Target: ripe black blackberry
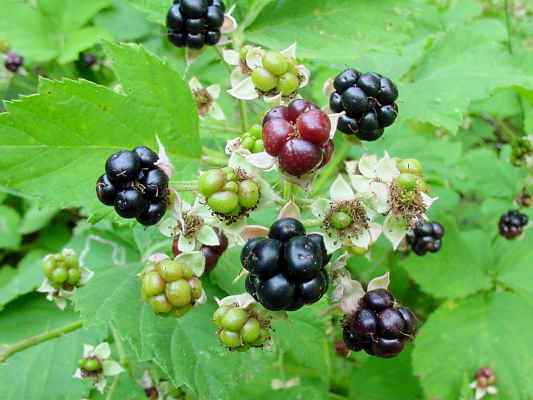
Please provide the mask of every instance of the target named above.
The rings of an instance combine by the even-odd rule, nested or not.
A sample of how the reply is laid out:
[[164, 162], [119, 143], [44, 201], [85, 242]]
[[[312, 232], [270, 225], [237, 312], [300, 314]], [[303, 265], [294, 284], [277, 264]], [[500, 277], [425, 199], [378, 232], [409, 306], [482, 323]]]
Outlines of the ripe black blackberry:
[[5, 56], [4, 61], [4, 65], [6, 69], [14, 73], [17, 73], [19, 69], [24, 63], [24, 58], [20, 55], [17, 54], [13, 52], [8, 52]]
[[225, 7], [223, 1], [219, 0], [174, 0], [173, 4], [168, 12], [166, 20], [169, 41], [177, 47], [188, 47], [194, 49], [199, 49], [206, 45], [215, 45], [220, 41], [221, 35], [221, 28], [224, 22], [224, 15]]
[[136, 218], [139, 223], [146, 226], [155, 225], [162, 219], [167, 210], [169, 177], [156, 164], [159, 158], [156, 153], [147, 147], [141, 146], [130, 151], [124, 150], [115, 153], [108, 158], [105, 168], [106, 173], [98, 178], [96, 185], [97, 198], [105, 205], [114, 207], [117, 214], [124, 218]]
[[339, 118], [338, 128], [341, 132], [351, 135], [356, 135], [360, 140], [373, 141], [382, 136], [385, 128], [393, 124], [398, 114], [398, 107], [395, 101], [398, 96], [398, 90], [394, 83], [389, 79], [373, 72], [363, 74], [350, 67], [336, 76], [333, 83], [335, 90], [330, 97], [330, 108], [334, 113], [346, 112]]
[[348, 348], [353, 351], [365, 350], [368, 354], [379, 357], [388, 358], [398, 355], [403, 349], [406, 342], [413, 338], [416, 332], [416, 317], [408, 308], [397, 305], [391, 293], [384, 289], [377, 289], [367, 292], [360, 302], [360, 308], [352, 315], [346, 316], [343, 325], [343, 339]]
[[445, 231], [442, 225], [437, 222], [426, 222], [418, 224], [407, 236], [407, 239], [414, 253], [419, 256], [422, 256], [429, 252], [435, 253], [439, 251], [442, 245], [442, 241]]
[[519, 212], [518, 210], [511, 210], [506, 213], [502, 215], [499, 221], [499, 231], [501, 235], [507, 239], [513, 239], [519, 236], [523, 233], [523, 229], [528, 223], [528, 216]]
[[324, 268], [329, 260], [322, 237], [316, 234], [306, 235], [305, 229], [301, 222], [292, 218], [284, 218], [275, 222], [270, 229], [269, 238], [256, 238], [249, 240], [242, 250], [241, 259], [244, 268], [250, 272], [246, 281], [246, 290], [266, 308], [270, 310], [296, 311], [305, 304], [312, 304], [318, 301], [327, 291], [328, 283], [328, 275]]

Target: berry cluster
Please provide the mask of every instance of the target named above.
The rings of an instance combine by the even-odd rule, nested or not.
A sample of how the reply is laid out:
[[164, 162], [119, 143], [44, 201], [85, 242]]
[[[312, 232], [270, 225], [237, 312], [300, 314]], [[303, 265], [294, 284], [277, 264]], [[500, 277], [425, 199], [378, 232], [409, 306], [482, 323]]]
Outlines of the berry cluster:
[[78, 365], [81, 371], [82, 377], [86, 378], [87, 377], [94, 377], [100, 374], [103, 369], [103, 365], [101, 361], [96, 357], [92, 357], [88, 358], [82, 358], [78, 360]]
[[350, 67], [336, 76], [333, 83], [335, 90], [330, 97], [330, 109], [335, 113], [345, 112], [339, 120], [338, 129], [344, 133], [357, 136], [360, 140], [373, 141], [382, 136], [384, 129], [394, 123], [398, 113], [398, 108], [395, 102], [398, 96], [398, 90], [392, 81], [376, 73], [367, 73], [363, 74]]
[[312, 304], [318, 301], [328, 289], [328, 276], [324, 268], [329, 260], [322, 236], [318, 234], [312, 234], [306, 235], [305, 229], [301, 222], [292, 218], [285, 218], [277, 221], [270, 227], [269, 238], [255, 238], [248, 241], [241, 252], [241, 261], [244, 268], [251, 273], [246, 277], [246, 290], [251, 295], [267, 309], [293, 311], [297, 310], [305, 304]]
[[188, 47], [192, 49], [200, 49], [205, 45], [215, 45], [221, 40], [221, 28], [224, 22], [224, 16], [225, 6], [223, 0], [174, 0], [173, 4], [168, 12], [166, 20], [169, 41], [177, 47]]
[[334, 148], [333, 143], [330, 138], [331, 123], [328, 116], [315, 105], [308, 101], [301, 99], [295, 99], [287, 106], [278, 106], [269, 111], [263, 119], [263, 141], [266, 152], [272, 156], [277, 157], [281, 169], [289, 175], [298, 176], [304, 175], [327, 164], [331, 158]]
[[4, 65], [7, 70], [16, 73], [19, 69], [24, 63], [24, 58], [21, 56], [17, 54], [12, 52], [8, 52], [5, 56], [4, 61]]
[[99, 178], [96, 184], [96, 191], [98, 198], [104, 205], [113, 206], [117, 214], [124, 218], [136, 218], [138, 222], [145, 226], [154, 225], [162, 219], [167, 210], [169, 177], [156, 164], [159, 158], [157, 154], [147, 147], [135, 147], [132, 151], [119, 151], [108, 158], [105, 168], [106, 173]]
[[214, 213], [220, 216], [234, 220], [254, 209], [258, 204], [260, 197], [260, 186], [243, 171], [239, 169], [235, 170], [230, 167], [226, 167], [221, 169], [215, 169], [204, 172], [199, 179], [199, 191], [207, 200], [207, 204]]
[[396, 305], [393, 296], [386, 289], [376, 289], [366, 293], [360, 302], [360, 307], [355, 314], [346, 317], [343, 328], [343, 339], [350, 350], [355, 351], [365, 350], [368, 354], [385, 358], [394, 357], [402, 351], [406, 342], [413, 337], [416, 331], [416, 317], [408, 308]]
[[[202, 245], [200, 249], [205, 259], [205, 272], [208, 273], [214, 269], [219, 259], [228, 247], [228, 239], [224, 232], [219, 229], [215, 227], [214, 229], [218, 237], [219, 241], [219, 245], [215, 246]], [[179, 240], [179, 236], [176, 236], [173, 241], [173, 253], [176, 257], [182, 253], [178, 247]]]
[[171, 312], [178, 317], [183, 315], [199, 300], [202, 295], [202, 283], [193, 273], [190, 267], [175, 260], [168, 259], [157, 263], [148, 265], [141, 275], [142, 284], [141, 291], [143, 299], [150, 305], [155, 313], [162, 314], [170, 314]]
[[71, 290], [80, 285], [80, 281], [82, 273], [77, 256], [75, 255], [73, 251], [65, 249], [60, 253], [47, 255], [43, 261], [43, 271], [51, 285], [53, 287], [57, 289]]
[[214, 312], [213, 319], [215, 325], [219, 328], [218, 335], [221, 343], [230, 349], [246, 349], [250, 347], [261, 347], [269, 338], [269, 321], [261, 318], [258, 313], [234, 306], [221, 306]]
[[276, 94], [280, 93], [283, 96], [291, 96], [296, 92], [300, 85], [300, 77], [295, 67], [295, 60], [287, 57], [281, 53], [269, 51], [262, 56], [262, 67], [255, 68], [252, 72], [251, 77], [253, 83], [255, 87], [259, 92], [267, 94]]
[[506, 214], [502, 215], [499, 221], [499, 231], [501, 235], [507, 239], [513, 239], [519, 236], [523, 233], [523, 229], [528, 223], [528, 216], [519, 212], [518, 210], [509, 210]]
[[435, 253], [439, 251], [441, 247], [443, 238], [445, 231], [442, 225], [437, 222], [425, 222], [417, 224], [413, 230], [407, 235], [407, 239], [414, 253], [419, 256], [423, 256], [428, 252]]
[[257, 125], [253, 125], [248, 131], [243, 134], [240, 138], [241, 147], [246, 149], [253, 153], [258, 153], [264, 151], [264, 146], [262, 138], [262, 131], [261, 126]]

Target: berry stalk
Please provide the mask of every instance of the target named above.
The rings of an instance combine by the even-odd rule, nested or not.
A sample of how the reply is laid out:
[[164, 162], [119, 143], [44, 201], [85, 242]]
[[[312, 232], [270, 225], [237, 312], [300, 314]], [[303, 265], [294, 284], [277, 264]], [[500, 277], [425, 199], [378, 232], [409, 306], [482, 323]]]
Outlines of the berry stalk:
[[5, 361], [14, 354], [25, 350], [29, 348], [59, 337], [79, 329], [83, 327], [83, 322], [80, 320], [68, 325], [58, 328], [24, 339], [9, 346], [0, 349], [0, 363]]

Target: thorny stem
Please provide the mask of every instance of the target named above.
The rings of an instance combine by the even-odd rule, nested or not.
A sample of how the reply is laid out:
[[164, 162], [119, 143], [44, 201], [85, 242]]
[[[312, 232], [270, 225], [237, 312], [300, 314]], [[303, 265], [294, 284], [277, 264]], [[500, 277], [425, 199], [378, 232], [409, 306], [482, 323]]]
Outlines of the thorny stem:
[[68, 325], [58, 328], [24, 339], [14, 344], [0, 349], [0, 363], [5, 361], [14, 354], [45, 342], [62, 336], [66, 334], [82, 328], [83, 322], [80, 320]]

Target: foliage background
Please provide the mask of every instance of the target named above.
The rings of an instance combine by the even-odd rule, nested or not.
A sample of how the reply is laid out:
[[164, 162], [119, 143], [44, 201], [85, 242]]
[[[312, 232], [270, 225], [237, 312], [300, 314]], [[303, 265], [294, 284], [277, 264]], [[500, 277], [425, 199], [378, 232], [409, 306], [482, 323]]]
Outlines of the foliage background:
[[[442, 252], [422, 259], [391, 252], [385, 241], [374, 246], [371, 262], [362, 256], [349, 259], [353, 275], [363, 280], [391, 270], [393, 293], [418, 314], [423, 324], [415, 343], [396, 359], [380, 361], [358, 353], [345, 360], [335, 354], [333, 344], [340, 336], [337, 323], [321, 315], [327, 301], [291, 314], [288, 321], [276, 323], [272, 351], [228, 352], [218, 345], [210, 320], [215, 307], [213, 297], [243, 292], [243, 282], [232, 283], [239, 269], [238, 248], [226, 252], [217, 268], [206, 281], [210, 303], [178, 320], [156, 318], [140, 300], [137, 277], [144, 255], [171, 247], [156, 231], [118, 222], [94, 198], [94, 182], [110, 152], [143, 144], [155, 147], [155, 134], [159, 134], [179, 172], [179, 180], [194, 178], [199, 168], [207, 167], [201, 156], [221, 157], [225, 140], [237, 136], [240, 123], [236, 104], [224, 93], [220, 101], [228, 118], [223, 124], [209, 119], [200, 122], [186, 82], [195, 75], [205, 84], [218, 83], [229, 88], [228, 72], [212, 48], [187, 69], [183, 52], [167, 45], [162, 27], [169, 0], [0, 0], [0, 41], [26, 57], [26, 76], [0, 73], [0, 93], [5, 101], [0, 119], [0, 330], [0, 354], [22, 339], [82, 320], [84, 328], [19, 352], [0, 364], [2, 399], [101, 399], [86, 383], [71, 379], [84, 342], [95, 344], [106, 338], [123, 347], [119, 357], [129, 368], [115, 383], [109, 399], [144, 399], [138, 380], [145, 369], [152, 369], [196, 399], [266, 399], [278, 394], [287, 399], [472, 399], [468, 385], [479, 366], [491, 366], [497, 373], [498, 399], [533, 399], [533, 350], [528, 333], [533, 329], [533, 239], [528, 231], [523, 239], [509, 242], [497, 237], [498, 216], [513, 207], [516, 197], [530, 186], [529, 172], [510, 163], [511, 149], [517, 138], [533, 132], [533, 4], [527, 1], [469, 0], [278, 0], [238, 0], [234, 14], [240, 24], [233, 40], [281, 49], [297, 41], [299, 57], [312, 68], [312, 80], [304, 95], [326, 106], [321, 84], [346, 66], [383, 73], [400, 84], [400, 119], [379, 141], [359, 147], [349, 145], [340, 134], [336, 139], [337, 156], [317, 180], [316, 192], [326, 189], [346, 158], [357, 158], [365, 152], [419, 158], [438, 201], [431, 211], [431, 217], [443, 222], [447, 232]], [[41, 256], [67, 246], [77, 250], [96, 275], [76, 296], [74, 309], [61, 312], [33, 291], [42, 281]], [[103, 63], [97, 71], [84, 68], [77, 60], [82, 51], [95, 52]], [[251, 222], [269, 225], [278, 210], [255, 212]], [[249, 108], [250, 121], [257, 122], [266, 107], [258, 103]]]

